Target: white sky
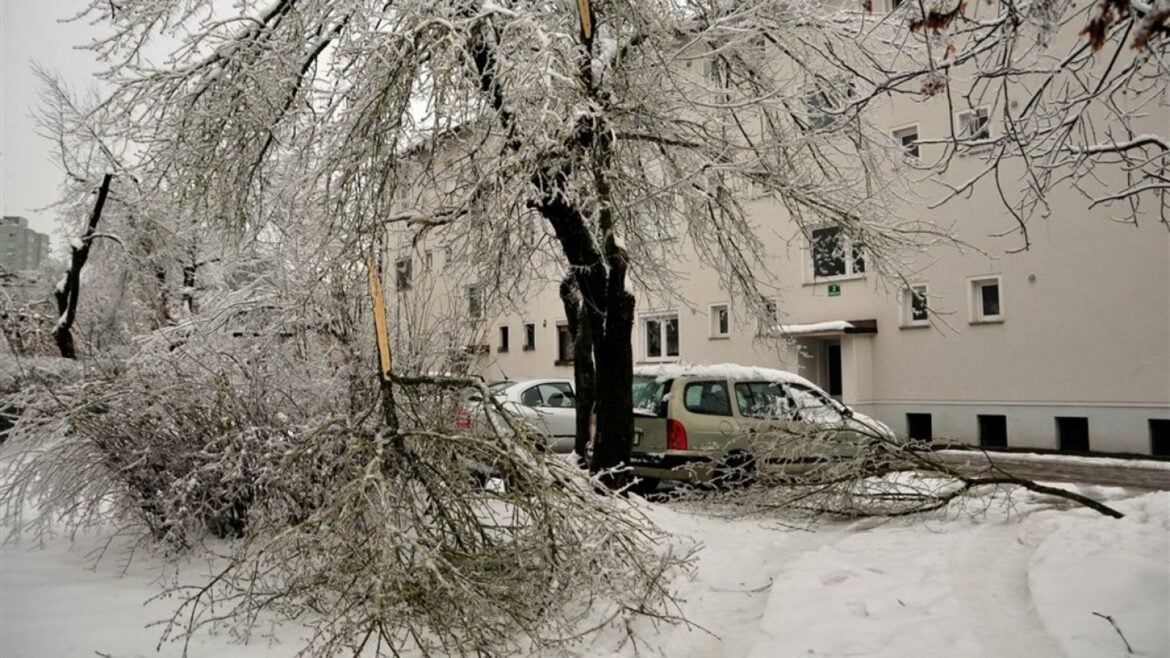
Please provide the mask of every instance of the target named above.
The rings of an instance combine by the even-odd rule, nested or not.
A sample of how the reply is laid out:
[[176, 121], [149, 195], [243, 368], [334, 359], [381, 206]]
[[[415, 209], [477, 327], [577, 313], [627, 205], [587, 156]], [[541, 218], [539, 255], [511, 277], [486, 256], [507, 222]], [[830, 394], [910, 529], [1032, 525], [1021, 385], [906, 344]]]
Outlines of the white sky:
[[84, 22], [60, 23], [85, 7], [85, 0], [0, 0], [0, 95], [2, 99], [2, 116], [0, 120], [0, 196], [4, 215], [19, 215], [29, 218], [31, 227], [43, 232], [56, 233], [56, 210], [46, 208], [56, 201], [63, 175], [51, 154], [51, 143], [37, 134], [37, 126], [32, 116], [38, 104], [38, 84], [31, 68], [33, 62], [61, 74], [74, 91], [83, 92], [93, 85], [91, 75], [100, 68], [91, 53], [77, 48], [91, 40], [97, 32]]

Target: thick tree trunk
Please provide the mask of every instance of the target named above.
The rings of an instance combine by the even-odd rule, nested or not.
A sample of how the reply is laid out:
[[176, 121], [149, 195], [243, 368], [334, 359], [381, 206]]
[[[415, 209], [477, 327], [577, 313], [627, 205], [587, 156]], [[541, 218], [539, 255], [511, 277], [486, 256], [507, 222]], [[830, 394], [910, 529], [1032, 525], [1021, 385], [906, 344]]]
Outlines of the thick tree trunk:
[[589, 321], [584, 311], [574, 280], [571, 276], [564, 279], [560, 287], [560, 293], [574, 347], [574, 376], [576, 407], [576, 420], [574, 450], [579, 466], [588, 467], [587, 455], [591, 431], [591, 423], [596, 398], [595, 371], [593, 357], [593, 344]]
[[[632, 348], [631, 339], [633, 322], [634, 298], [627, 292], [622, 290], [607, 296], [604, 335], [595, 344], [596, 383], [599, 393], [595, 406], [597, 421], [596, 437], [590, 469], [592, 473], [623, 466], [629, 462], [634, 432], [632, 398]], [[621, 472], [604, 478], [611, 487], [622, 487], [629, 479], [628, 473]]]

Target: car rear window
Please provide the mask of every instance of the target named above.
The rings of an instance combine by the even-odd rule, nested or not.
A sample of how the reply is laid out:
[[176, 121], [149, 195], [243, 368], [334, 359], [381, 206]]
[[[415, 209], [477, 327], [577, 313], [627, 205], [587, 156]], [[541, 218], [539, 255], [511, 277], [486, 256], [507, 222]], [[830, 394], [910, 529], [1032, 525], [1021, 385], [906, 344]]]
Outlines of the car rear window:
[[666, 405], [664, 401], [665, 392], [670, 390], [671, 380], [659, 380], [653, 376], [635, 375], [633, 379], [632, 392], [634, 414], [643, 416], [666, 417]]
[[722, 381], [689, 382], [684, 389], [684, 406], [688, 411], [698, 414], [732, 416], [729, 395], [726, 382]]

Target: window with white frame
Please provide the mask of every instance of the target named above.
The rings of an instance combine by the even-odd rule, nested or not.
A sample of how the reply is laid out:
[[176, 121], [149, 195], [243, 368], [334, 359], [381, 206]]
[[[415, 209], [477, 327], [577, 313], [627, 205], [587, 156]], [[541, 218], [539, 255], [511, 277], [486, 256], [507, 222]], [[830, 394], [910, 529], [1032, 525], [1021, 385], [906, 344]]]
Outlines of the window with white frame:
[[929, 326], [928, 288], [927, 284], [912, 284], [903, 291], [903, 326]]
[[408, 256], [396, 261], [395, 265], [396, 277], [396, 288], [399, 290], [407, 290], [411, 288], [412, 284], [412, 258]]
[[971, 322], [975, 323], [988, 322], [997, 322], [1002, 321], [1004, 313], [1003, 308], [1003, 298], [1000, 276], [975, 278], [971, 280]]
[[476, 320], [483, 318], [484, 314], [484, 308], [483, 291], [480, 286], [471, 286], [467, 287], [468, 313], [469, 319]]
[[866, 266], [863, 247], [842, 233], [841, 228], [833, 226], [815, 229], [811, 233], [811, 246], [812, 274], [815, 279], [855, 276], [864, 274]]
[[920, 155], [919, 144], [918, 145], [919, 135], [917, 126], [911, 126], [894, 131], [893, 135], [902, 148], [905, 158], [917, 159]]
[[991, 138], [990, 128], [989, 113], [987, 108], [975, 108], [971, 110], [963, 112], [958, 115], [959, 121], [960, 139], [981, 140]]
[[673, 360], [679, 356], [679, 322], [677, 313], [644, 317], [642, 321], [644, 354], [645, 360]]
[[710, 338], [725, 338], [729, 336], [730, 330], [730, 313], [728, 304], [714, 304], [710, 306], [709, 319], [710, 322], [709, 333]]
[[575, 352], [575, 345], [571, 331], [567, 322], [563, 322], [556, 325], [557, 335], [557, 352], [556, 365], [568, 365], [573, 363]]
[[842, 118], [850, 98], [854, 96], [854, 89], [852, 84], [846, 81], [831, 81], [823, 79], [817, 81], [813, 87], [806, 92], [804, 100], [807, 113], [806, 125], [808, 130], [820, 130], [830, 128]]

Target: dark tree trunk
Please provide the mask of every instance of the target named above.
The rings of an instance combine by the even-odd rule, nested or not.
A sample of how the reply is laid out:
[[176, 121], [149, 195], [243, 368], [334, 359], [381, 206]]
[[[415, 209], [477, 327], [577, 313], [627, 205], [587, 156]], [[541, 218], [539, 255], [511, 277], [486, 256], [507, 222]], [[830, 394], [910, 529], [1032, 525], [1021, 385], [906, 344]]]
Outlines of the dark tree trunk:
[[563, 280], [560, 287], [560, 293], [574, 347], [574, 380], [576, 395], [576, 420], [574, 450], [579, 466], [588, 467], [587, 454], [591, 431], [591, 423], [596, 398], [595, 371], [593, 357], [593, 344], [589, 321], [584, 311], [574, 280], [571, 276]]
[[[568, 315], [589, 333], [593, 354], [596, 427], [590, 471], [619, 470], [603, 479], [610, 488], [621, 488], [630, 477], [619, 469], [628, 463], [633, 439], [632, 376], [632, 336], [634, 297], [625, 288], [627, 263], [625, 251], [617, 245], [609, 179], [614, 150], [613, 132], [600, 113], [582, 117], [574, 134], [564, 144], [566, 151], [582, 158], [549, 157], [530, 179], [537, 194], [528, 204], [547, 220], [560, 244], [580, 296], [580, 313]], [[469, 53], [480, 79], [480, 88], [496, 112], [496, 118], [510, 135], [504, 147], [517, 152], [522, 148], [513, 117], [504, 100], [504, 90], [499, 80], [493, 41], [487, 31], [479, 31], [469, 43]], [[610, 99], [598, 86], [592, 70], [593, 28], [596, 22], [592, 6], [585, 2], [586, 15], [582, 21], [579, 75], [590, 102], [604, 109], [610, 105]], [[565, 193], [575, 172], [591, 175], [596, 205], [585, 209], [568, 201], [573, 196]], [[588, 162], [587, 171], [576, 170], [581, 162]], [[602, 239], [598, 246], [595, 235]]]
[[[597, 419], [596, 439], [590, 469], [592, 473], [625, 465], [629, 462], [634, 432], [632, 398], [632, 347], [631, 340], [633, 321], [634, 297], [623, 290], [608, 295], [605, 317], [605, 331], [601, 340], [595, 342], [596, 385], [599, 392], [595, 405], [595, 412]], [[607, 477], [612, 486], [623, 486], [629, 479], [627, 472]]]
[[79, 297], [80, 279], [81, 271], [88, 259], [89, 252], [109, 191], [112, 175], [106, 173], [98, 191], [98, 197], [80, 245], [71, 247], [71, 262], [63, 286], [58, 287], [54, 294], [57, 302], [59, 316], [53, 335], [62, 357], [76, 360], [76, 350], [71, 331], [75, 316]]

